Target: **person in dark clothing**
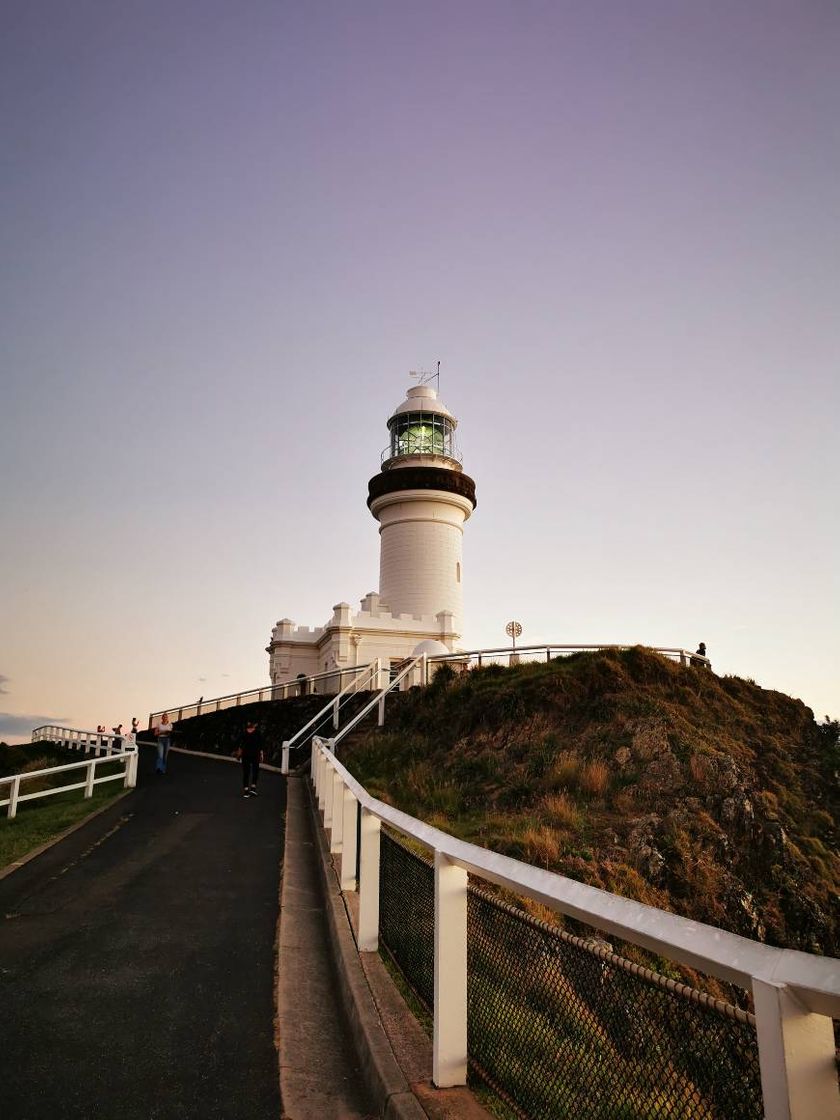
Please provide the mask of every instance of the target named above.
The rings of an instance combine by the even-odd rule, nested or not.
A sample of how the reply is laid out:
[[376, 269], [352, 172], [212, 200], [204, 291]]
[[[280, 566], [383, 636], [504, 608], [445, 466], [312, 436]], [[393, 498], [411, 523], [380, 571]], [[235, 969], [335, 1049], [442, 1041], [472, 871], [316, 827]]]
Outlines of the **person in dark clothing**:
[[699, 667], [707, 667], [706, 654], [706, 646], [704, 642], [700, 642], [695, 654], [691, 659], [691, 665]]
[[263, 743], [262, 734], [254, 720], [248, 719], [240, 744], [240, 756], [242, 764], [243, 797], [257, 796], [257, 784], [259, 773], [259, 763], [264, 760]]

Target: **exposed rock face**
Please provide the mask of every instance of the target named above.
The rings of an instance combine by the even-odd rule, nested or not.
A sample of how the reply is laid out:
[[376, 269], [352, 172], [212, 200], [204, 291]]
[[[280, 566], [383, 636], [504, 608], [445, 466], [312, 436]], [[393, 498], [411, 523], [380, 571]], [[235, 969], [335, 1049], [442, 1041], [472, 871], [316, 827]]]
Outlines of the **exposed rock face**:
[[627, 747], [621, 747], [615, 753], [614, 758], [619, 768], [623, 768], [627, 766], [632, 757], [632, 751]]
[[651, 814], [636, 821], [627, 839], [627, 848], [632, 865], [649, 881], [656, 884], [661, 882], [666, 863], [665, 857], [656, 846], [656, 838], [661, 826], [661, 819], [658, 815]]
[[660, 718], [652, 718], [639, 721], [628, 725], [627, 729], [632, 735], [632, 753], [640, 760], [649, 759], [657, 755], [670, 752], [666, 724]]

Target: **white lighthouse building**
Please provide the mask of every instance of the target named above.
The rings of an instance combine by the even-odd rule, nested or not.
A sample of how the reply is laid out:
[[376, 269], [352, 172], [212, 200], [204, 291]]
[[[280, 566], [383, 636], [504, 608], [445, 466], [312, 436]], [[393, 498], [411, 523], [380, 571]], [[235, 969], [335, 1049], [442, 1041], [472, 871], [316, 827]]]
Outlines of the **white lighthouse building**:
[[366, 594], [355, 613], [346, 601], [334, 605], [332, 617], [319, 628], [299, 627], [288, 617], [276, 622], [268, 648], [272, 684], [279, 684], [295, 678], [354, 667], [380, 658], [395, 664], [413, 653], [421, 642], [434, 642], [438, 651], [455, 651], [462, 631], [463, 527], [476, 505], [474, 481], [463, 472], [455, 441], [456, 420], [427, 383], [411, 388], [387, 422], [390, 438], [379, 472], [368, 483], [368, 507], [380, 526], [380, 564], [379, 591]]

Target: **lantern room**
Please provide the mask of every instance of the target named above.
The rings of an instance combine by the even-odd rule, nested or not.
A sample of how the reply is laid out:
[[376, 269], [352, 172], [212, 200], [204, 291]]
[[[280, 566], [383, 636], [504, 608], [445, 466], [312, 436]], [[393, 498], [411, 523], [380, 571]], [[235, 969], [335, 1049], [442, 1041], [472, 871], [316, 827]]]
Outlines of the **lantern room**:
[[418, 456], [442, 458], [457, 463], [460, 457], [457, 451], [454, 434], [458, 421], [437, 398], [437, 393], [429, 385], [421, 385], [408, 390], [405, 399], [388, 421], [390, 436], [390, 446], [382, 453], [383, 468], [408, 465], [404, 460]]

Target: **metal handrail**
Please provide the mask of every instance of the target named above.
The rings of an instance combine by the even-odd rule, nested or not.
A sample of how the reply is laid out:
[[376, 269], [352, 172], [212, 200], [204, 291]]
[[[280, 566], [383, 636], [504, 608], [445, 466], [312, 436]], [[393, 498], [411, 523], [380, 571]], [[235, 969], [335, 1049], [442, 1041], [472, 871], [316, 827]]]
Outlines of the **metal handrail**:
[[[607, 650], [627, 651], [640, 643], [630, 644], [608, 643], [590, 644], [574, 643], [568, 644], [542, 643], [529, 646], [511, 646], [443, 654], [430, 654], [428, 658], [430, 663], [456, 662], [475, 659], [481, 668], [485, 659], [501, 656], [509, 657], [536, 654], [545, 654], [547, 660], [556, 655], [568, 653]], [[649, 649], [683, 665], [700, 663], [705, 667], [711, 668], [711, 663], [709, 658], [679, 647], [645, 646]]]
[[413, 450], [394, 453], [389, 445], [381, 452], [380, 459], [381, 464], [388, 462], [394, 463], [402, 459], [415, 459], [421, 456], [439, 461], [449, 462], [458, 465], [463, 463], [463, 455], [455, 446], [450, 453], [443, 451], [439, 452], [424, 450]]
[[747, 989], [753, 976], [794, 985], [806, 1006], [815, 1012], [840, 1018], [840, 960], [794, 950], [776, 948], [594, 887], [456, 838], [373, 797], [336, 757], [331, 745], [334, 741], [315, 736], [312, 749], [321, 752], [360, 805], [404, 835], [441, 854], [471, 874], [533, 900], [622, 939], [629, 940], [650, 951]]
[[[303, 677], [208, 699], [170, 707], [149, 713], [149, 730], [155, 726], [155, 720], [167, 713], [173, 721], [185, 718], [181, 713], [196, 708], [196, 715], [206, 714], [212, 711], [220, 711], [223, 707], [240, 706], [246, 697], [257, 697], [256, 702], [263, 702], [263, 696], [266, 700], [285, 699], [298, 695], [301, 687], [307, 688], [322, 681], [337, 678], [340, 686], [342, 678], [349, 674], [360, 674], [369, 668], [369, 662], [364, 664], [345, 668], [337, 668], [307, 677]], [[233, 704], [225, 703], [232, 700]]]
[[349, 734], [377, 705], [379, 709], [379, 725], [384, 724], [384, 704], [387, 694], [395, 690], [409, 674], [421, 664], [425, 664], [427, 659], [425, 654], [406, 661], [402, 668], [383, 690], [374, 696], [368, 704], [364, 706], [356, 716], [330, 740], [334, 746]]
[[[296, 694], [302, 686], [308, 688], [322, 681], [337, 678], [340, 686], [345, 675], [369, 671], [370, 663], [351, 667], [331, 670], [311, 676], [270, 685], [152, 712], [149, 716], [149, 729], [166, 712], [174, 722], [187, 717], [182, 714], [190, 710], [195, 716], [248, 702], [247, 697], [255, 697], [255, 702], [276, 699], [286, 699]], [[610, 649], [627, 650], [634, 647], [629, 644], [606, 643], [592, 644], [567, 644], [545, 643], [531, 646], [492, 648], [428, 656], [428, 662], [437, 664], [447, 662], [461, 663], [474, 660], [480, 668], [489, 659], [496, 659], [544, 654], [548, 660], [557, 654]], [[646, 647], [684, 665], [701, 663], [707, 668], [711, 667], [710, 659], [678, 647]]]
[[295, 734], [291, 739], [283, 742], [282, 747], [281, 773], [288, 774], [290, 751], [299, 745], [298, 741], [302, 739], [311, 728], [317, 727], [324, 717], [332, 710], [334, 723], [334, 730], [338, 728], [338, 713], [342, 703], [348, 698], [350, 694], [362, 690], [366, 678], [366, 683], [372, 683], [377, 674], [381, 672], [381, 658], [367, 665], [367, 672], [349, 684], [335, 697], [330, 699], [326, 705], [302, 727]]
[[[382, 822], [434, 852], [435, 884], [435, 993], [432, 1079], [439, 1088], [466, 1082], [467, 1031], [467, 895], [469, 874], [659, 955], [753, 992], [765, 1117], [798, 1120], [838, 1114], [837, 1087], [832, 1018], [840, 1018], [840, 961], [794, 950], [776, 948], [616, 895], [458, 839], [372, 797], [334, 755], [335, 742], [315, 736], [312, 743], [311, 772], [325, 830], [330, 830], [330, 851], [339, 855], [341, 889], [359, 892], [358, 950], [377, 951], [379, 938], [380, 826]], [[810, 1018], [805, 1031], [802, 1018]]]

